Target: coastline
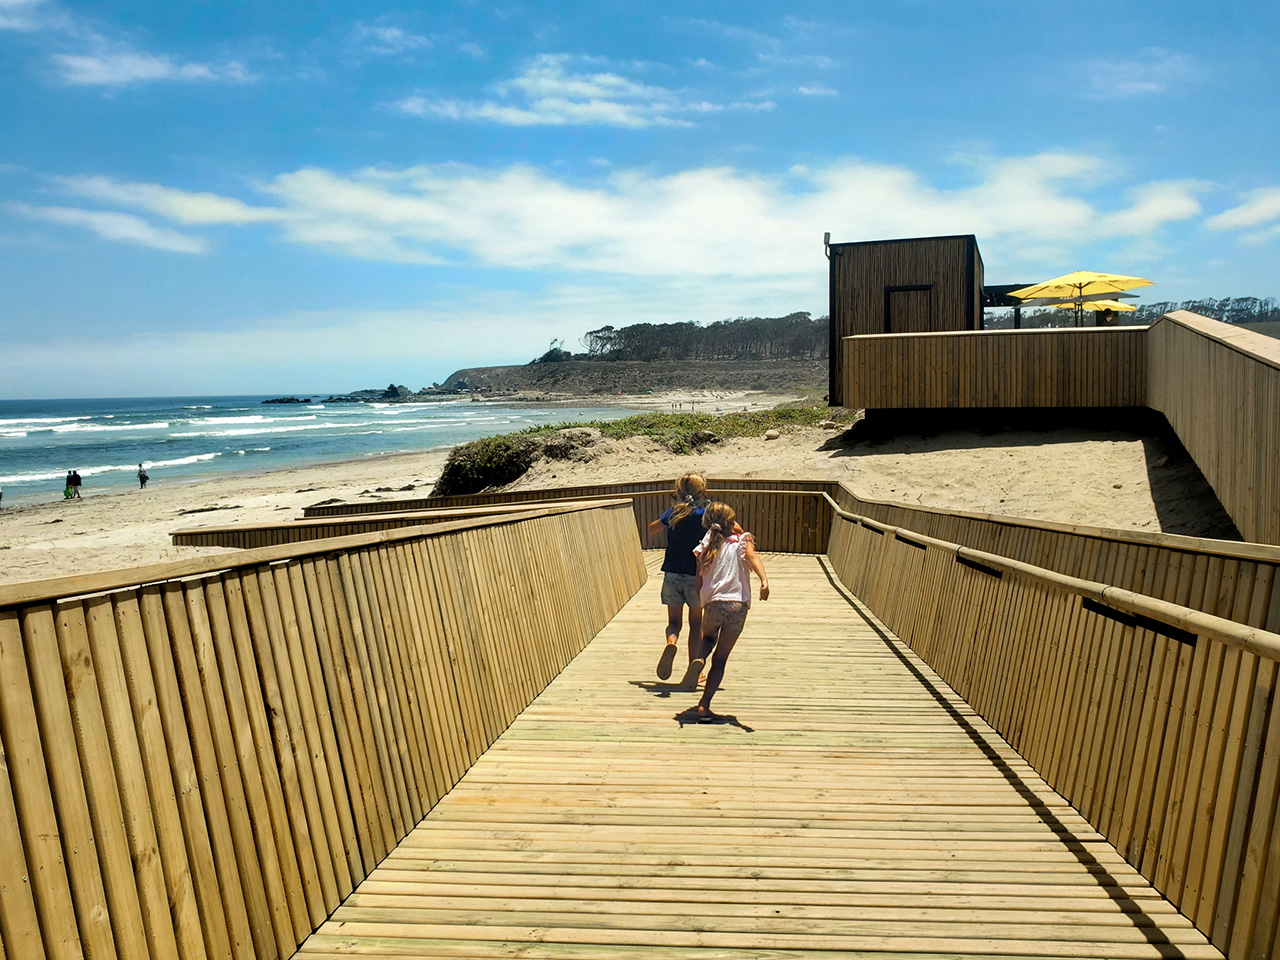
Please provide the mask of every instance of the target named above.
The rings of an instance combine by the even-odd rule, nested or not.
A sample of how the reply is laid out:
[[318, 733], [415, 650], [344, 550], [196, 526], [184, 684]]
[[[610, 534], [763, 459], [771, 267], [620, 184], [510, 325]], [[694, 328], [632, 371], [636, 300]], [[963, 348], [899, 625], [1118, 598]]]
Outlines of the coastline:
[[[841, 479], [872, 499], [1105, 527], [1230, 538], [1232, 528], [1214, 494], [1185, 453], [1157, 438], [1116, 431], [1080, 428], [1011, 431], [993, 435], [958, 429], [925, 437], [917, 433], [848, 447], [829, 430], [787, 427], [777, 439], [742, 437], [709, 444], [689, 455], [676, 455], [647, 435], [611, 440], [601, 437], [564, 460], [542, 459], [507, 490], [674, 478], [693, 469], [718, 478]], [[429, 494], [452, 447], [426, 451], [377, 455], [212, 479], [152, 480], [146, 489], [95, 494], [89, 486], [82, 501], [58, 501], [0, 509], [0, 584], [137, 566], [229, 552], [227, 547], [172, 547], [169, 534], [181, 528], [300, 519], [302, 508], [329, 499], [369, 502]], [[767, 404], [761, 395], [707, 397], [700, 391], [647, 397], [643, 409], [660, 409], [662, 404], [716, 403], [726, 410]]]
[[[169, 477], [154, 473], [146, 489], [113, 487], [98, 493], [88, 482], [81, 500], [66, 501], [52, 488], [47, 502], [13, 504], [0, 501], [0, 584], [135, 566], [227, 552], [225, 547], [172, 547], [169, 532], [191, 526], [273, 522], [298, 518], [303, 507], [331, 498], [368, 501], [424, 494], [431, 490], [452, 448], [451, 444], [415, 452], [381, 454], [215, 476]], [[556, 407], [611, 407], [642, 411], [680, 409], [708, 412], [766, 408], [799, 398], [797, 394], [685, 390], [646, 395], [625, 395], [612, 397], [557, 395]], [[482, 402], [499, 405], [512, 399], [504, 397]], [[528, 404], [550, 405], [541, 395]]]

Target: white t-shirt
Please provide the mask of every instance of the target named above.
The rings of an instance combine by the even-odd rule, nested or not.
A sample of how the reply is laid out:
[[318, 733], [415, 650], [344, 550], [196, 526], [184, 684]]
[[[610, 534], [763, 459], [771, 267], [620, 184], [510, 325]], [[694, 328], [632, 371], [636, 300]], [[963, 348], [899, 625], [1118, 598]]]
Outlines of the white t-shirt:
[[693, 552], [698, 559], [702, 579], [700, 599], [702, 605], [717, 601], [751, 602], [750, 569], [746, 561], [746, 545], [748, 541], [754, 542], [752, 534], [731, 535], [723, 540], [710, 563], [703, 564], [702, 557], [709, 545], [712, 532], [708, 532]]

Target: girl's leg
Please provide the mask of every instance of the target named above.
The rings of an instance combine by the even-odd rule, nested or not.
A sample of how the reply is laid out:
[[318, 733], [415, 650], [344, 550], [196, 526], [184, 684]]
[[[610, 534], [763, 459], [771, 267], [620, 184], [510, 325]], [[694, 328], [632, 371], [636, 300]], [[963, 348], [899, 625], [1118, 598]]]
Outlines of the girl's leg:
[[705, 659], [705, 651], [701, 650], [695, 639], [702, 637], [702, 607], [690, 605], [689, 610], [689, 633], [688, 656], [689, 662], [699, 658]]
[[[690, 658], [685, 674], [680, 683], [681, 687], [690, 691], [695, 691], [707, 657], [716, 643], [716, 637], [715, 628], [706, 628], [701, 626], [697, 631], [691, 630], [689, 637], [689, 650]], [[707, 629], [713, 629], [709, 636], [705, 635]]]
[[683, 604], [667, 604], [669, 617], [666, 632], [666, 641], [657, 666], [657, 676], [664, 681], [669, 679], [678, 649], [678, 640], [682, 625]]
[[[667, 604], [668, 622], [666, 629], [666, 640], [668, 644], [677, 644], [683, 625], [683, 604]], [[692, 610], [690, 620], [692, 625]]]
[[724, 674], [726, 664], [734, 646], [742, 631], [742, 626], [726, 626], [720, 628], [716, 642], [711, 666], [701, 699], [698, 705], [698, 714], [710, 714], [710, 706], [712, 698], [719, 688]]

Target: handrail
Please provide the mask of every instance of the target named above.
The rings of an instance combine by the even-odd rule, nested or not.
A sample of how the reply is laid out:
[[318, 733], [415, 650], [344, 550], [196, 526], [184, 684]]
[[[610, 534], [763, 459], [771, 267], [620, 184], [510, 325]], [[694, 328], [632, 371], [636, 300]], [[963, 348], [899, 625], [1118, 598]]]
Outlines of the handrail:
[[1049, 531], [1135, 544], [1201, 552], [1233, 558], [1280, 563], [1280, 545], [1240, 540], [1228, 540], [1070, 523], [1059, 521], [952, 509], [919, 504], [875, 499], [861, 493], [845, 481], [839, 481], [839, 486], [851, 496], [863, 503], [894, 509], [902, 509], [939, 516], [976, 520], [1006, 526]]
[[[1259, 362], [1280, 370], [1280, 342], [1269, 336], [1247, 329], [1235, 328], [1226, 333], [1205, 329], [1199, 321], [1208, 320], [1216, 325], [1220, 322], [1185, 310], [1176, 310], [1157, 318], [1147, 329], [1152, 329], [1162, 322], [1170, 322]], [[1241, 345], [1240, 340], [1249, 341], [1249, 346]]]
[[[473, 507], [454, 507], [409, 511], [389, 511], [385, 513], [367, 513], [319, 517], [304, 517], [293, 520], [251, 524], [231, 524], [220, 526], [189, 527], [171, 531], [170, 537], [186, 536], [244, 530], [284, 530], [352, 524], [385, 522], [394, 519], [443, 516], [454, 514], [470, 518], [490, 515], [485, 512], [491, 510], [494, 517], [528, 509], [528, 503], [538, 503], [540, 507], [571, 506], [600, 502], [600, 496], [582, 496], [543, 501], [525, 501], [513, 504], [497, 504]], [[777, 495], [813, 496], [824, 492], [809, 490], [772, 490], [721, 488], [708, 490], [708, 494], [743, 495], [758, 495], [762, 493]], [[642, 491], [616, 495], [620, 500], [641, 497], [670, 496], [670, 490]], [[1276, 549], [1278, 559], [1280, 559], [1280, 548]]]
[[97, 573], [0, 585], [0, 609], [70, 596], [83, 596], [136, 585], [168, 582], [226, 570], [285, 561], [301, 557], [332, 553], [379, 543], [387, 543], [419, 537], [436, 537], [454, 531], [513, 523], [536, 518], [610, 506], [631, 505], [627, 499], [611, 498], [550, 507], [534, 507], [524, 512], [472, 518], [431, 525], [415, 526], [242, 550], [235, 553]]
[[1243, 626], [1237, 622], [1117, 587], [1073, 577], [1020, 561], [942, 540], [846, 511], [824, 492], [820, 495], [826, 499], [837, 517], [888, 533], [905, 533], [913, 540], [951, 552], [958, 556], [1005, 571], [1045, 581], [1128, 612], [1152, 618], [1173, 626], [1280, 662], [1280, 635], [1263, 629]]

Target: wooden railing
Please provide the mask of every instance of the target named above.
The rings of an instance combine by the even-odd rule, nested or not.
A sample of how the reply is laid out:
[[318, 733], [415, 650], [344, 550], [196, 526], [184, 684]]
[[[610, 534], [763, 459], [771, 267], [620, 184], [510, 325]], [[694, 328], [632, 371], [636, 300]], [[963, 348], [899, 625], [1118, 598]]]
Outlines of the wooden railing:
[[833, 497], [841, 508], [883, 523], [1085, 580], [1100, 582], [1270, 630], [1280, 632], [1280, 609], [1264, 601], [1269, 583], [1280, 578], [1280, 546], [1130, 531], [954, 511], [871, 500], [842, 485]]
[[[673, 479], [665, 480], [585, 485], [539, 489], [519, 489], [510, 491], [434, 497], [417, 497], [384, 501], [327, 503], [305, 507], [303, 513], [305, 518], [352, 516], [365, 513], [380, 513], [494, 506], [555, 500], [559, 501], [583, 498], [620, 497], [648, 493], [669, 495], [673, 487]], [[718, 489], [731, 488], [749, 491], [824, 490], [828, 492], [835, 486], [828, 480], [784, 479], [706, 478], [709, 485]]]
[[[363, 503], [308, 508], [306, 519], [287, 523], [188, 528], [171, 533], [175, 545], [246, 547], [305, 540], [360, 531], [391, 529], [412, 525], [441, 522], [459, 514], [484, 515], [489, 511], [524, 509], [539, 502], [550, 509], [577, 501], [573, 498], [624, 497], [631, 499], [634, 518], [643, 543], [647, 538], [647, 526], [672, 504], [670, 480], [641, 484], [618, 484], [476, 495], [472, 497], [417, 498], [379, 503], [385, 512], [376, 513]], [[761, 550], [798, 553], [824, 553], [831, 517], [827, 503], [815, 493], [834, 492], [838, 485], [828, 481], [767, 480], [712, 480], [708, 495], [733, 506], [743, 526], [752, 531]], [[352, 509], [347, 515], [335, 511], [345, 505]]]
[[[864, 498], [847, 484], [830, 481], [716, 480], [709, 495], [730, 502], [764, 551], [825, 553], [832, 509], [823, 495], [831, 497], [840, 508], [882, 522], [1068, 575], [1119, 587], [1266, 629], [1280, 631], [1280, 612], [1257, 602], [1259, 582], [1270, 583], [1280, 572], [1280, 546], [1215, 540], [962, 512]], [[457, 505], [458, 498], [440, 498], [451, 506], [441, 511], [407, 510], [375, 515], [332, 516], [283, 524], [197, 528], [173, 533], [174, 543], [243, 547], [417, 524], [441, 522], [461, 512], [524, 509], [519, 498], [536, 493], [547, 510], [574, 502], [552, 497], [563, 495], [629, 497], [643, 543], [648, 524], [670, 505], [670, 482], [645, 484], [655, 490], [631, 493], [636, 483], [481, 495], [488, 505]], [[385, 507], [437, 503], [434, 499], [384, 502]], [[767, 490], [764, 485], [777, 483], [782, 489]]]
[[1250, 540], [1280, 544], [1280, 402], [1280, 340], [1179, 310], [1158, 320], [1148, 331], [1148, 405], [1164, 414], [1243, 535]]
[[[1277, 819], [1280, 778], [1280, 703], [1275, 699], [1280, 636], [1179, 605], [964, 547], [840, 510], [832, 533], [828, 557], [837, 576], [876, 617], [908, 644], [1138, 869], [1233, 960], [1280, 955], [1276, 942], [1280, 899], [1280, 824]], [[1276, 621], [1280, 592], [1270, 570], [1236, 589], [1245, 597], [1238, 605], [1269, 610], [1268, 623]], [[1216, 587], [1216, 581], [1191, 579], [1192, 593]]]
[[845, 405], [870, 409], [1056, 408], [1148, 407], [1164, 414], [1244, 537], [1249, 541], [1280, 544], [1280, 414], [1280, 343], [1267, 336], [1178, 310], [1145, 327], [963, 332], [860, 336], [844, 338], [843, 386]]
[[615, 502], [484, 518], [258, 550], [137, 570], [0, 587], [0, 955], [14, 960], [287, 958], [641, 585], [646, 576], [629, 502]]

